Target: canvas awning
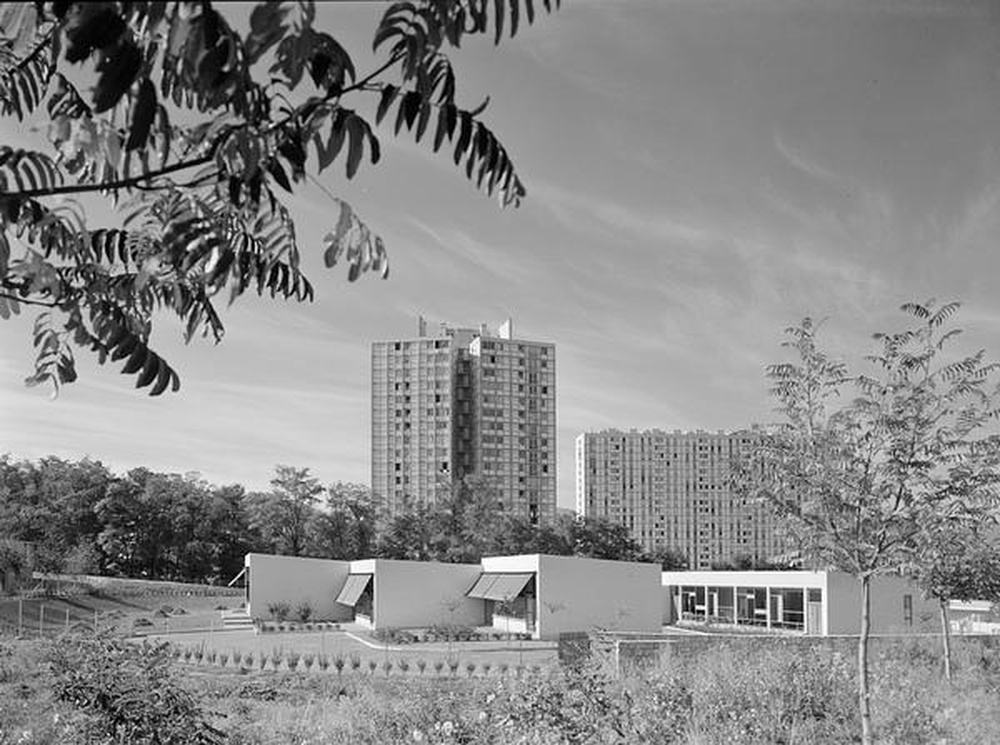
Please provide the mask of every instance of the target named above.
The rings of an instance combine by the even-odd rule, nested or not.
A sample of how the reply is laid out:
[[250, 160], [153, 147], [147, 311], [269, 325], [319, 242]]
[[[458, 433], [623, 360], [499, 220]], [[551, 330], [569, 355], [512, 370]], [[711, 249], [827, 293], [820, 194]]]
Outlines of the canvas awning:
[[242, 570], [227, 584], [227, 587], [231, 587], [241, 579], [245, 575], [247, 568], [245, 565]]
[[478, 579], [471, 589], [466, 593], [467, 597], [498, 601], [507, 601], [518, 596], [533, 577], [533, 573], [483, 573]]
[[373, 578], [373, 574], [349, 574], [343, 587], [334, 602], [354, 607]]

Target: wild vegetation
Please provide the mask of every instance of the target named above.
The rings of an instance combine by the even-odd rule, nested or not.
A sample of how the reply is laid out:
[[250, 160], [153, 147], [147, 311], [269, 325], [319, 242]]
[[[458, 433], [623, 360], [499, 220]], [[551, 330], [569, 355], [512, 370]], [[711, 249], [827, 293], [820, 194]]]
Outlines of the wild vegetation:
[[[471, 678], [457, 659], [430, 675], [434, 667], [367, 666], [306, 666], [304, 656], [289, 670], [288, 655], [280, 656], [278, 667], [242, 657], [242, 669], [189, 655], [175, 660], [167, 646], [131, 645], [100, 637], [67, 637], [54, 642], [0, 646], [0, 743], [222, 742], [264, 745], [315, 743], [610, 743], [657, 742], [689, 745], [786, 743], [821, 745], [854, 741], [860, 723], [854, 695], [855, 664], [851, 656], [823, 643], [795, 644], [776, 640], [753, 644], [721, 643], [671, 653], [668, 664], [654, 669], [634, 669], [617, 678], [598, 664], [522, 671], [476, 668]], [[996, 741], [1000, 734], [1000, 652], [989, 640], [963, 639], [956, 644], [956, 676], [951, 686], [942, 678], [938, 661], [925, 639], [876, 645], [877, 666], [872, 682], [875, 726], [881, 742], [915, 745], [945, 742], [958, 745]]]

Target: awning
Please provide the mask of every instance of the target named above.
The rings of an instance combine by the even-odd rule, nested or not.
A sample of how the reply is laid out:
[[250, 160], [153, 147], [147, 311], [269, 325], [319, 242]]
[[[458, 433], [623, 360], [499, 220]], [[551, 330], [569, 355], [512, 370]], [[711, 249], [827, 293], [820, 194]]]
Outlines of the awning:
[[349, 574], [345, 583], [335, 601], [338, 603], [354, 607], [373, 578], [373, 574]]
[[242, 570], [228, 583], [227, 587], [231, 587], [237, 582], [245, 575], [247, 567], [245, 565]]
[[471, 589], [466, 593], [467, 597], [498, 601], [507, 601], [518, 596], [535, 575], [532, 573], [483, 573]]

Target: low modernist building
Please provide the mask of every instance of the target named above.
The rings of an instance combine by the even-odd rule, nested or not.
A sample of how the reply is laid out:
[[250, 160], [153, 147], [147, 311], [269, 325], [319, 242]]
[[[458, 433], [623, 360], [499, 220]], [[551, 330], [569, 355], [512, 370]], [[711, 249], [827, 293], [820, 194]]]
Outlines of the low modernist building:
[[348, 575], [331, 595], [339, 606], [347, 610], [355, 622], [373, 628], [408, 628], [453, 625], [473, 626], [481, 624], [484, 611], [483, 601], [467, 597], [467, 592], [482, 571], [479, 565], [380, 559], [350, 561]]
[[[849, 574], [833, 571], [687, 571], [662, 573], [662, 583], [667, 603], [665, 621], [672, 623], [680, 620], [797, 632], [814, 635], [858, 634], [860, 627], [861, 585]], [[932, 630], [937, 620], [936, 604], [923, 598], [919, 590], [903, 576], [880, 576], [872, 579], [871, 600], [871, 633], [892, 633]]]
[[582, 631], [598, 628], [620, 631], [656, 632], [662, 628], [662, 607], [659, 566], [654, 564], [534, 554], [502, 557], [486, 557], [482, 559], [482, 573], [467, 594], [485, 602], [483, 623], [501, 631], [528, 633], [535, 639], [558, 639], [560, 633]]
[[252, 619], [269, 620], [274, 619], [274, 609], [283, 604], [288, 609], [290, 617], [294, 617], [299, 608], [307, 605], [310, 609], [310, 617], [315, 620], [350, 621], [353, 615], [351, 609], [335, 602], [336, 592], [343, 584], [348, 575], [351, 562], [310, 558], [250, 553], [245, 556], [244, 567], [244, 582], [246, 590], [246, 605], [248, 614]]

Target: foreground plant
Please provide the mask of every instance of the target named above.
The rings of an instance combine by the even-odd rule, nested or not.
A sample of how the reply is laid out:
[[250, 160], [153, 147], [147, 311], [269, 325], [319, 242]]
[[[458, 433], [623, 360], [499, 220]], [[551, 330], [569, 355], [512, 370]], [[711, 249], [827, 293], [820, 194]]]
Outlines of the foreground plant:
[[[384, 122], [397, 137], [403, 129], [448, 154], [478, 189], [497, 197], [503, 206], [518, 204], [525, 191], [508, 152], [481, 119], [487, 102], [470, 109], [458, 104], [456, 75], [445, 52], [468, 36], [492, 33], [495, 42], [534, 20], [536, 7], [550, 11], [560, 0], [417, 0], [388, 5], [373, 34], [374, 68], [361, 73], [339, 40], [317, 27], [313, 2], [260, 2], [250, 12], [250, 31], [241, 34], [211, 2], [6, 3], [0, 10], [0, 117], [23, 122], [44, 112], [52, 153], [0, 146], [0, 317], [8, 318], [26, 304], [46, 308], [35, 323], [36, 366], [27, 383], [68, 384], [77, 378], [73, 346], [91, 351], [99, 362], [123, 362], [122, 370], [153, 395], [180, 388], [179, 375], [150, 345], [154, 322], [164, 310], [179, 317], [187, 342], [199, 334], [220, 341], [225, 331], [216, 300], [224, 290], [231, 303], [248, 292], [302, 302], [314, 299], [313, 285], [302, 272], [296, 230], [286, 196], [300, 191], [306, 180], [338, 163], [351, 180], [366, 160], [374, 165], [381, 159], [381, 144], [372, 126]], [[346, 262], [352, 282], [368, 270], [388, 275], [385, 245], [344, 201], [331, 195], [334, 217], [322, 249], [326, 266]], [[124, 209], [119, 225], [87, 225], [82, 207], [64, 198], [82, 193]], [[375, 108], [372, 120], [359, 111]]]
[[938, 306], [931, 301], [901, 306], [913, 325], [899, 332], [875, 334], [876, 350], [865, 357], [872, 372], [851, 375], [844, 363], [835, 360], [816, 343], [817, 325], [809, 318], [790, 330], [784, 346], [792, 351], [797, 360], [769, 366], [767, 374], [785, 422], [760, 439], [754, 456], [743, 472], [744, 490], [772, 507], [804, 559], [813, 566], [839, 568], [858, 579], [861, 589], [858, 658], [858, 694], [862, 743], [873, 743], [869, 656], [871, 580], [879, 575], [907, 572], [912, 575], [929, 574], [958, 527], [973, 532], [995, 521], [1000, 481], [1000, 440], [991, 429], [1000, 414], [997, 380], [1000, 367], [982, 351], [957, 355], [949, 347], [962, 330], [949, 327], [959, 303]]

